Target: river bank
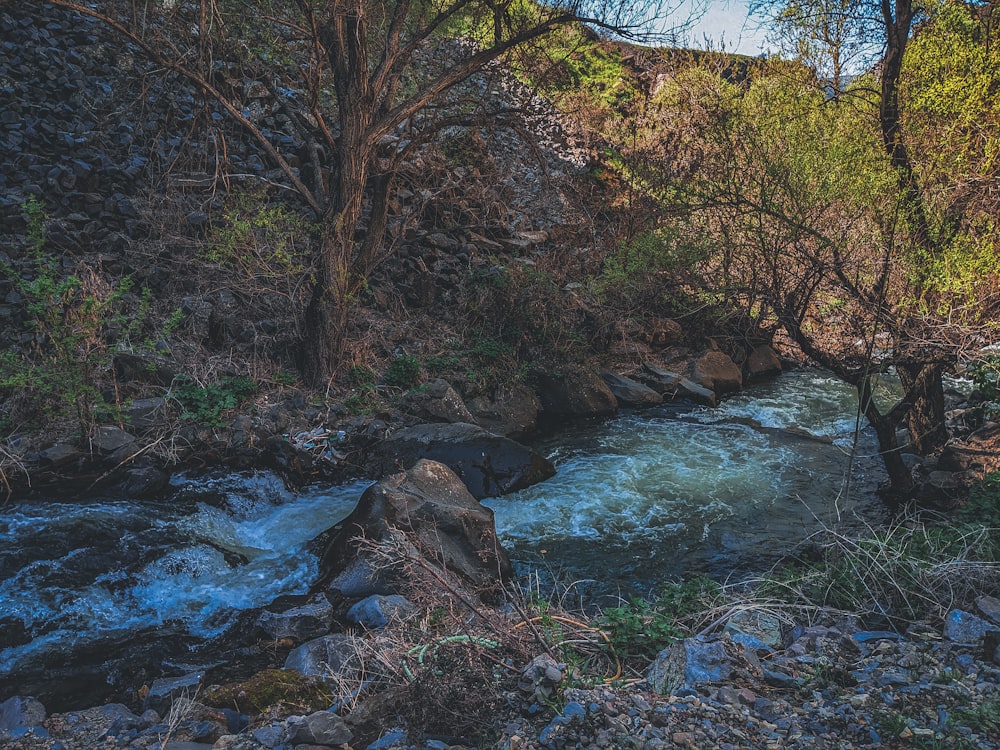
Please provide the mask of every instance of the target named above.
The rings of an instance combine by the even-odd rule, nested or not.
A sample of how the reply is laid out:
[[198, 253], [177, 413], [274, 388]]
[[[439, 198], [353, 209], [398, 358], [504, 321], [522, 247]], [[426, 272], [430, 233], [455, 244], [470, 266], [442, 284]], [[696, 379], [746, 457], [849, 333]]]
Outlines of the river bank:
[[[953, 609], [942, 628], [914, 622], [905, 633], [862, 630], [853, 618], [826, 610], [810, 613], [809, 622], [783, 623], [779, 630], [746, 632], [750, 614], [765, 622], [778, 622], [786, 615], [773, 605], [758, 610], [745, 598], [726, 621], [743, 623], [669, 647], [644, 674], [608, 681], [587, 662], [557, 661], [524, 635], [524, 620], [487, 612], [492, 623], [506, 622], [508, 640], [498, 649], [498, 636], [468, 623], [465, 640], [456, 635], [451, 646], [427, 650], [426, 646], [446, 642], [439, 634], [424, 634], [424, 659], [410, 658], [411, 671], [391, 673], [389, 660], [365, 677], [377, 695], [336, 700], [332, 710], [297, 683], [259, 714], [245, 709], [257, 697], [249, 682], [223, 693], [216, 689], [177, 691], [173, 703], [139, 712], [118, 704], [48, 716], [38, 703], [4, 704], [3, 746], [12, 750], [81, 750], [90, 749], [233, 750], [347, 748], [429, 750], [480, 748], [511, 750], [553, 750], [567, 748], [871, 748], [957, 748], [984, 750], [1000, 747], [999, 696], [1000, 654], [995, 653], [999, 624]], [[559, 615], [552, 616], [540, 639], [560, 657], [587, 655], [584, 624], [559, 627]], [[385, 641], [404, 662], [417, 651], [397, 633]], [[526, 663], [509, 658], [511, 647], [533, 657]], [[997, 600], [984, 599], [981, 608], [997, 617]], [[325, 687], [334, 696], [349, 683], [334, 681]], [[222, 695], [236, 697], [228, 707], [217, 700]], [[615, 664], [607, 658], [599, 664], [612, 672]]]

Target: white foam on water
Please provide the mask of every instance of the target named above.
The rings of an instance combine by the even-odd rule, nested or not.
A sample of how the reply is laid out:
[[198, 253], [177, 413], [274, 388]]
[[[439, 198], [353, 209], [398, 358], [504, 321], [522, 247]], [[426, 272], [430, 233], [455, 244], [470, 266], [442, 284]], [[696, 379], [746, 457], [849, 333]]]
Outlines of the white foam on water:
[[[856, 399], [853, 388], [823, 372], [806, 370], [790, 373], [729, 400], [716, 409], [695, 407], [679, 415], [629, 415], [553, 440], [550, 455], [557, 467], [556, 477], [515, 494], [483, 501], [494, 510], [499, 535], [516, 557], [539, 558], [574, 575], [600, 580], [623, 566], [653, 577], [686, 557], [701, 554], [714, 559], [749, 550], [762, 554], [788, 548], [819, 526], [818, 518], [837, 516], [836, 499], [849, 465], [843, 445], [851, 445], [856, 429]], [[812, 440], [808, 435], [833, 441]]]
[[[31, 644], [0, 649], [0, 669], [7, 669], [30, 652], [81, 639], [97, 638], [112, 633], [178, 623], [195, 636], [210, 637], [224, 630], [236, 611], [265, 605], [282, 594], [304, 593], [317, 574], [318, 558], [306, 549], [308, 542], [347, 516], [355, 506], [366, 483], [295, 494], [287, 491], [276, 476], [266, 474], [175, 480], [177, 495], [168, 503], [151, 505], [130, 501], [77, 504], [38, 504], [15, 506], [2, 514], [12, 546], [20, 540], [35, 542], [56, 525], [79, 545], [59, 559], [37, 559], [29, 562], [0, 583], [0, 613], [20, 619], [35, 636]], [[104, 534], [116, 544], [164, 543], [169, 545], [131, 558], [140, 564], [131, 570], [108, 566], [120, 549], [95, 549], [85, 532], [93, 522], [112, 529], [121, 526], [122, 534]]]

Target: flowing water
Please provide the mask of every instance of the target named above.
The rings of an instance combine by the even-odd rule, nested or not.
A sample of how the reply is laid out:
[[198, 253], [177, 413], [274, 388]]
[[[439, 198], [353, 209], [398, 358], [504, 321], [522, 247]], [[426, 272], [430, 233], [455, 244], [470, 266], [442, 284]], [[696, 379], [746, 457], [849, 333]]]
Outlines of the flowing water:
[[169, 499], [156, 502], [139, 500], [27, 503], [0, 508], [0, 677], [45, 666], [50, 655], [61, 652], [68, 660], [95, 648], [111, 656], [121, 651], [128, 639], [143, 636], [153, 641], [166, 632], [189, 636], [184, 643], [216, 637], [228, 628], [239, 611], [264, 606], [279, 596], [306, 592], [317, 574], [318, 556], [308, 547], [311, 540], [350, 513], [367, 482], [293, 495], [274, 474], [228, 474], [214, 477], [176, 478]]
[[[873, 441], [863, 433], [858, 457], [850, 471], [848, 457], [855, 430], [856, 403], [852, 389], [817, 371], [798, 371], [752, 389], [715, 409], [670, 406], [562, 434], [536, 446], [553, 457], [559, 470], [555, 478], [518, 494], [486, 501], [495, 509], [499, 533], [518, 562], [561, 570], [563, 575], [630, 589], [686, 571], [721, 574], [762, 565], [824, 524], [875, 507], [872, 490], [879, 477]], [[308, 542], [351, 512], [366, 483], [291, 493], [271, 474], [228, 474], [211, 477], [177, 477], [166, 500], [23, 503], [0, 508], [0, 699], [24, 686], [24, 674], [47, 674], [90, 653], [94, 663], [139, 641], [158, 648], [165, 633], [180, 634], [184, 649], [225, 632], [242, 612], [263, 606], [282, 595], [306, 592], [317, 573], [318, 559]], [[849, 475], [856, 488], [849, 498], [837, 494]]]
[[[688, 572], [703, 572], [722, 577], [764, 567], [825, 524], [857, 523], [882, 511], [873, 494], [883, 475], [873, 435], [862, 429], [854, 461], [849, 458], [856, 431], [857, 400], [853, 388], [820, 371], [802, 369], [755, 387], [715, 408], [672, 406], [623, 417], [567, 435], [560, 435], [536, 447], [552, 456], [558, 468], [555, 478], [515, 494], [486, 501], [495, 511], [498, 531], [512, 557], [526, 568], [555, 575], [563, 581], [595, 580], [605, 589], [630, 590]], [[850, 494], [842, 491], [847, 480], [853, 485]]]

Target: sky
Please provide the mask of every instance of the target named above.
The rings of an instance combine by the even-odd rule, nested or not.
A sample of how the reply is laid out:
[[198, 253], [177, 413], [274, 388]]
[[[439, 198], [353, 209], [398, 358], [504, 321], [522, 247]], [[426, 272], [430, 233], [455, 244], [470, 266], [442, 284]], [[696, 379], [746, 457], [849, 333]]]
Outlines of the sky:
[[757, 55], [769, 49], [765, 41], [765, 32], [757, 19], [748, 18], [748, 2], [743, 0], [682, 0], [680, 7], [676, 14], [677, 19], [687, 17], [695, 7], [707, 8], [695, 22], [682, 41], [684, 46], [699, 48], [706, 48], [705, 38], [709, 37], [715, 49], [721, 48], [720, 42], [725, 41], [725, 51], [751, 55]]

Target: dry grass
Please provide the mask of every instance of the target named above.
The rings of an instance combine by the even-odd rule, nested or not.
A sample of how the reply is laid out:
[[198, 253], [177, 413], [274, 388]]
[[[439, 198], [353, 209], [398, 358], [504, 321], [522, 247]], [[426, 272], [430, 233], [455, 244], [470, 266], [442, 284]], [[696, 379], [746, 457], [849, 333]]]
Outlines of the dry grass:
[[780, 613], [791, 605], [801, 619], [801, 612], [810, 608], [831, 607], [866, 619], [903, 624], [920, 620], [941, 621], [950, 609], [969, 605], [977, 595], [1000, 592], [1000, 530], [983, 525], [956, 523], [930, 525], [908, 517], [883, 528], [869, 527], [862, 537], [851, 537], [831, 529], [822, 530], [812, 540], [820, 549], [819, 559], [783, 565], [751, 583], [756, 595]]

